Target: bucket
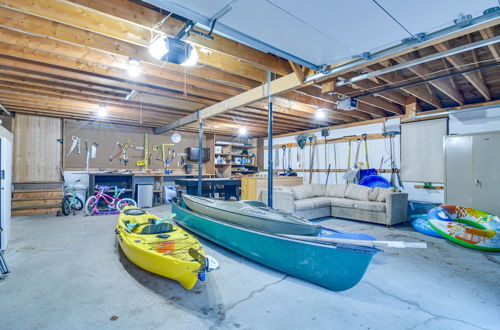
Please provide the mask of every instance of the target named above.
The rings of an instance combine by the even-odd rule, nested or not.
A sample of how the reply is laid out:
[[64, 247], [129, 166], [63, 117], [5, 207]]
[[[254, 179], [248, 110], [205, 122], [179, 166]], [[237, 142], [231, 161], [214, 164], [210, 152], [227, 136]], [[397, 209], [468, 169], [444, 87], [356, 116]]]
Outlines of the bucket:
[[184, 165], [185, 173], [187, 174], [191, 174], [192, 168], [192, 164], [186, 164]]

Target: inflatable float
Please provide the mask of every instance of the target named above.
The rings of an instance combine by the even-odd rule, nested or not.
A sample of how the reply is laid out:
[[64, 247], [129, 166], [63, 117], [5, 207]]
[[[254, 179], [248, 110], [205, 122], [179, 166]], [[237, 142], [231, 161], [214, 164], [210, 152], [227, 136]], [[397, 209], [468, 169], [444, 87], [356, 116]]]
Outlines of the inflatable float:
[[479, 210], [462, 206], [448, 205], [443, 205], [432, 209], [428, 214], [428, 221], [430, 225], [434, 230], [445, 238], [455, 243], [469, 248], [487, 251], [500, 251], [500, 219], [498, 216]]
[[444, 238], [444, 237], [434, 230], [430, 225], [426, 214], [422, 214], [415, 216], [416, 218], [412, 221], [412, 225], [415, 230], [423, 234], [439, 238]]

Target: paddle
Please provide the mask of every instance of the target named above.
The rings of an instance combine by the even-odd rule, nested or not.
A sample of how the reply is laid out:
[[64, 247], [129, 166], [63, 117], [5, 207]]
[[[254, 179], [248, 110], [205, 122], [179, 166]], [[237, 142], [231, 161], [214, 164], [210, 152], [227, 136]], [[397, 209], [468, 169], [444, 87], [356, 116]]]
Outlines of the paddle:
[[296, 235], [285, 235], [281, 235], [288, 238], [312, 242], [331, 243], [337, 243], [354, 245], [361, 246], [373, 247], [396, 248], [427, 248], [427, 244], [423, 242], [414, 242], [394, 241], [362, 240], [346, 239], [342, 239], [322, 237], [311, 237]]

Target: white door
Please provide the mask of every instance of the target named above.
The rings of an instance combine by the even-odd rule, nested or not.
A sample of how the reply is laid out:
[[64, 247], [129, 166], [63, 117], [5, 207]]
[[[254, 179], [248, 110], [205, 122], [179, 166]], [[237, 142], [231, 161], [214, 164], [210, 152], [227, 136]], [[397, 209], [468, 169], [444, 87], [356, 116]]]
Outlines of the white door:
[[500, 216], [500, 195], [498, 191], [500, 184], [500, 134], [486, 134], [482, 135], [474, 136], [473, 149], [473, 163], [474, 203], [474, 208], [495, 214]]
[[12, 142], [5, 138], [1, 138], [0, 141], [0, 219], [2, 230], [0, 236], [0, 250], [5, 250], [10, 236], [11, 210], [11, 197], [12, 175]]

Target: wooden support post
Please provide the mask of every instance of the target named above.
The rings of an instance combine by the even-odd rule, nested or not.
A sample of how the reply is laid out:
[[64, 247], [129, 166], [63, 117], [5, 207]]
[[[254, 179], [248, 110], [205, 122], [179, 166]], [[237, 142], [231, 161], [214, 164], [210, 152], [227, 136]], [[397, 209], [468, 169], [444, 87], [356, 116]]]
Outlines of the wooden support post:
[[420, 105], [418, 104], [415, 96], [410, 96], [407, 98], [407, 102], [405, 106], [405, 116], [407, 119], [413, 116], [415, 116], [420, 109]]
[[335, 89], [335, 87], [336, 79], [333, 79], [323, 83], [322, 85], [321, 92], [324, 93], [329, 93], [334, 91]]

